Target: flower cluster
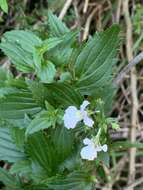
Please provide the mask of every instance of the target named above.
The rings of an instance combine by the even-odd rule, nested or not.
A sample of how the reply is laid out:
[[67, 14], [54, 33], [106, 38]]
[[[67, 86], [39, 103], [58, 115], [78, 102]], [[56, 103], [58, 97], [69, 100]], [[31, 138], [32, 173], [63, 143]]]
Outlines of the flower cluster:
[[[83, 121], [84, 124], [89, 127], [93, 127], [94, 123], [93, 119], [89, 117], [89, 115], [87, 109], [86, 109], [87, 107], [90, 103], [86, 100], [84, 101], [83, 101], [82, 105], [81, 105], [79, 110], [74, 106], [69, 106], [65, 111], [64, 118], [64, 124], [67, 129], [71, 129], [75, 128], [78, 123], [82, 121]], [[96, 143], [93, 139], [85, 138], [83, 141], [84, 145], [86, 145], [86, 146], [82, 148], [80, 154], [83, 159], [90, 160], [94, 160], [97, 156], [97, 152], [103, 151], [107, 153], [108, 147], [106, 144], [102, 145], [96, 144]]]
[[105, 144], [101, 146], [102, 145], [96, 145], [93, 139], [90, 140], [89, 138], [85, 138], [83, 141], [83, 142], [86, 146], [82, 148], [81, 153], [80, 153], [82, 158], [85, 159], [90, 160], [94, 160], [97, 156], [97, 152], [98, 152], [102, 151], [107, 152], [108, 148], [109, 147]]
[[80, 110], [79, 110], [74, 106], [69, 106], [65, 111], [64, 120], [64, 124], [67, 129], [72, 129], [76, 127], [77, 123], [83, 120], [84, 124], [88, 126], [88, 127], [92, 127], [94, 123], [94, 121], [88, 116], [88, 112], [85, 110], [86, 108], [90, 103], [86, 100], [85, 100], [80, 107]]

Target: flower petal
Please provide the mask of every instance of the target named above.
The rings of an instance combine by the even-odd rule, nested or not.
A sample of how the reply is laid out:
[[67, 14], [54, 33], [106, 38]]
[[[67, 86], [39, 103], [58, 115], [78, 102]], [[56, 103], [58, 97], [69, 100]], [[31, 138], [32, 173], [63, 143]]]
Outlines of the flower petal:
[[105, 144], [102, 146], [102, 150], [105, 152], [107, 152], [108, 148], [107, 144]]
[[77, 124], [81, 119], [77, 114], [78, 110], [75, 106], [69, 106], [65, 111], [64, 118], [63, 116], [64, 122], [64, 124], [67, 129], [71, 129], [75, 128]]
[[85, 125], [89, 126], [87, 127], [92, 127], [94, 123], [94, 121], [90, 118], [88, 116], [84, 117], [84, 121], [83, 119]]
[[85, 138], [83, 141], [83, 143], [86, 145], [88, 145], [92, 144], [92, 140], [88, 139], [90, 138]]
[[75, 128], [77, 123], [79, 122], [73, 118], [73, 120], [69, 115], [65, 114], [64, 117], [64, 124], [67, 129], [71, 129]]
[[74, 114], [79, 110], [74, 106], [69, 106], [65, 111], [65, 113]]
[[81, 112], [85, 110], [85, 109], [90, 103], [86, 100], [85, 99], [80, 107]]
[[81, 149], [80, 156], [81, 154], [82, 159], [90, 160], [94, 160], [97, 156], [97, 154], [96, 149], [89, 145], [84, 147]]

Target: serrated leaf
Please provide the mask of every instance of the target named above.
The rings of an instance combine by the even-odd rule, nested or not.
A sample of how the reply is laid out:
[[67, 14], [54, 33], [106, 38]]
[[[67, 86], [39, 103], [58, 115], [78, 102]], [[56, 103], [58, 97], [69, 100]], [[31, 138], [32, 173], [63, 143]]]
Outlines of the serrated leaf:
[[9, 172], [1, 168], [0, 169], [0, 181], [3, 182], [6, 187], [7, 190], [12, 190], [10, 189], [15, 190], [22, 190], [22, 186], [21, 188], [20, 185], [19, 181], [17, 181], [15, 177], [14, 178], [11, 174], [7, 173]]
[[23, 72], [28, 73], [34, 71], [34, 65], [33, 56], [33, 52], [35, 47], [41, 44], [41, 40], [36, 36], [30, 32], [19, 30], [13, 30], [15, 31], [6, 32], [3, 37], [1, 42], [0, 47], [6, 55], [10, 58], [12, 62], [17, 68], [19, 70]]
[[40, 38], [35, 35], [35, 34], [30, 31], [18, 30], [14, 30], [4, 33], [4, 35], [2, 41], [8, 41], [12, 43], [18, 44], [21, 48], [27, 52], [32, 53], [33, 53], [35, 47], [39, 46], [40, 44], [41, 46], [41, 42], [42, 42]]
[[8, 7], [7, 0], [0, 0], [0, 6], [2, 10], [6, 13], [8, 13]]
[[98, 153], [98, 160], [102, 162], [102, 163], [108, 167], [109, 167], [110, 161], [109, 153], [107, 152], [102, 152], [104, 151]]
[[24, 78], [10, 78], [7, 82], [8, 86], [11, 87], [16, 88], [21, 90], [25, 90], [26, 92], [27, 88], [27, 85]]
[[109, 113], [109, 109], [110, 111], [112, 107], [113, 98], [115, 94], [116, 90], [113, 86], [111, 82], [108, 83], [108, 84], [98, 88], [98, 90], [96, 90], [92, 95], [94, 100], [95, 99], [99, 99], [103, 100], [104, 104], [104, 109], [105, 113]]
[[56, 111], [51, 112], [49, 111], [43, 111], [40, 113], [35, 117], [27, 128], [26, 131], [26, 135], [29, 135], [41, 130], [46, 129], [52, 126], [55, 126], [57, 117], [57, 115]]
[[32, 97], [32, 94], [27, 91], [22, 91], [16, 94], [8, 95], [3, 99], [0, 102], [0, 114], [2, 118], [9, 119], [24, 119], [25, 115], [26, 114], [30, 114], [32, 115], [39, 112], [41, 109], [35, 102]]
[[66, 26], [61, 20], [56, 17], [58, 16], [53, 15], [51, 11], [48, 11], [48, 21], [50, 29], [50, 32], [52, 36], [56, 37], [60, 37], [66, 33], [70, 31], [69, 30]]
[[69, 72], [63, 72], [60, 77], [60, 81], [62, 82], [66, 82], [71, 80], [72, 78], [71, 73]]
[[27, 53], [20, 47], [19, 46], [19, 45], [11, 43], [12, 42], [2, 42], [0, 45], [0, 49], [2, 49], [5, 54], [9, 57], [12, 62], [16, 67], [19, 70], [26, 73], [29, 73], [33, 71], [32, 64], [33, 66], [32, 55], [28, 53]]
[[11, 163], [12, 161], [12, 163], [16, 162], [25, 158], [25, 154], [21, 151], [23, 150], [19, 150], [14, 143], [10, 135], [9, 129], [5, 128], [0, 128], [0, 160], [2, 160], [7, 161]]
[[28, 137], [28, 142], [27, 146], [28, 154], [33, 161], [43, 168], [46, 173], [50, 176], [56, 175], [60, 168], [59, 169], [60, 164], [64, 162], [64, 160], [72, 154], [73, 144], [73, 138], [70, 132], [69, 131], [65, 131], [66, 129], [59, 126], [59, 129], [55, 129], [49, 130], [49, 134], [48, 136], [45, 134], [41, 132], [35, 133], [32, 135]]
[[51, 165], [53, 161], [52, 158], [52, 148], [49, 144], [46, 137], [43, 133], [39, 132], [40, 133], [36, 133], [28, 138], [27, 149], [28, 154], [33, 161], [39, 164], [39, 166], [40, 166], [49, 174], [50, 174], [55, 171], [52, 171], [51, 169]]
[[[43, 62], [45, 62], [44, 58], [43, 57], [44, 53], [51, 50], [52, 49], [62, 42], [63, 39], [61, 38], [50, 38], [42, 42], [40, 46], [36, 47], [35, 48], [33, 52], [33, 57], [35, 66], [37, 70], [37, 72], [40, 70], [42, 70], [42, 66]], [[48, 59], [49, 61], [49, 58]]]
[[73, 154], [69, 154], [71, 155], [63, 161], [60, 165], [59, 167], [59, 171], [63, 171], [62, 172], [66, 169], [68, 169], [68, 171], [73, 171], [77, 169], [80, 169], [82, 165], [82, 161], [80, 157], [79, 156], [79, 150], [75, 149], [72, 153]]
[[54, 38], [49, 38], [43, 41], [43, 42], [40, 48], [40, 52], [41, 54], [45, 53], [45, 52], [50, 50], [54, 48], [58, 45], [63, 41], [63, 38], [52, 37]]
[[[83, 100], [83, 99], [80, 93], [73, 88], [70, 84], [66, 83], [51, 83], [53, 84], [48, 84], [46, 85], [49, 92], [50, 95], [51, 93], [52, 98], [55, 102], [56, 105], [56, 102], [64, 107], [66, 107], [70, 105], [74, 105], [79, 106]], [[49, 99], [48, 101], [50, 101]]]
[[7, 95], [13, 94], [19, 91], [18, 89], [10, 87], [3, 87], [1, 88], [0, 89], [0, 98], [4, 98], [6, 94]]
[[10, 131], [12, 139], [14, 142], [14, 144], [18, 147], [16, 148], [23, 149], [24, 148], [25, 138], [25, 130], [23, 127], [22, 129], [17, 127], [13, 127], [9, 129], [11, 130]]
[[73, 134], [64, 127], [62, 126], [61, 128], [60, 126], [56, 128], [53, 134], [52, 141], [53, 139], [54, 147], [55, 151], [58, 159], [57, 162], [61, 162], [71, 155], [71, 154], [73, 150]]
[[75, 64], [75, 69], [76, 75], [78, 79], [76, 86], [83, 94], [89, 94], [94, 93], [97, 89], [97, 88], [101, 87], [107, 83], [111, 78], [112, 68], [116, 61], [115, 58], [119, 42], [119, 38], [118, 36], [120, 31], [118, 26], [116, 25], [115, 25], [108, 29], [104, 32], [100, 34], [96, 34], [93, 38], [89, 40], [87, 44], [82, 51], [78, 57]]
[[[36, 103], [40, 106], [45, 107], [45, 100], [49, 99], [51, 100], [50, 103], [52, 100], [52, 96], [50, 96], [50, 94], [48, 92], [46, 87], [42, 83], [30, 80], [27, 80], [27, 84], [29, 89], [32, 93], [32, 96]], [[50, 98], [47, 98], [48, 97]]]
[[[12, 74], [7, 70], [2, 67], [0, 67], [0, 83], [1, 83], [8, 80], [10, 78], [12, 78]], [[0, 86], [1, 86], [1, 85], [0, 84]]]
[[58, 179], [58, 178], [48, 183], [47, 181], [47, 185], [54, 190], [74, 190], [72, 189], [81, 190], [91, 190], [92, 188], [92, 183], [90, 179], [90, 175], [85, 173], [79, 172], [75, 172], [68, 175], [69, 176], [62, 178], [64, 179]]
[[50, 51], [47, 52], [46, 55], [50, 61], [51, 60], [55, 65], [61, 66], [66, 65], [70, 63], [70, 59], [72, 55], [74, 47], [75, 42], [76, 44], [77, 39], [78, 31], [71, 31], [65, 34], [61, 37], [62, 41], [62, 42]]
[[56, 69], [53, 63], [49, 61], [47, 61], [47, 62], [42, 65], [41, 65], [40, 69], [37, 70], [37, 74], [41, 81], [42, 82], [46, 83], [50, 83], [53, 82], [56, 72]]
[[19, 161], [13, 164], [10, 169], [10, 173], [13, 174], [17, 174], [21, 176], [25, 176], [29, 174], [27, 173], [31, 173], [31, 162], [28, 160], [23, 160]]

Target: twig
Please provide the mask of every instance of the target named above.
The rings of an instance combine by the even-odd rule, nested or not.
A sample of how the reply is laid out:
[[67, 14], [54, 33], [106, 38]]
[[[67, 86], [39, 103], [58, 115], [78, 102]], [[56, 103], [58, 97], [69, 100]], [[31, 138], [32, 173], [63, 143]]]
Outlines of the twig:
[[88, 36], [89, 32], [90, 24], [95, 13], [98, 7], [96, 7], [91, 13], [87, 19], [85, 26], [85, 28], [83, 36], [83, 40], [86, 40]]
[[89, 0], [85, 0], [84, 8], [83, 9], [83, 13], [86, 13], [88, 8]]
[[123, 80], [125, 77], [125, 76], [132, 68], [133, 67], [142, 61], [143, 61], [143, 52], [142, 52], [135, 57], [135, 58], [130, 61], [129, 60], [129, 64], [123, 68], [123, 69], [114, 80], [113, 82], [115, 85], [119, 85]]
[[[127, 154], [125, 154], [125, 156], [121, 158], [121, 159], [116, 166], [116, 167], [111, 169], [110, 171], [111, 175], [110, 173], [111, 177], [112, 180], [108, 183], [105, 185], [107, 186], [102, 187], [102, 190], [112, 190], [112, 187], [119, 178], [122, 171], [127, 161]], [[109, 177], [109, 174], [108, 175]]]
[[143, 183], [143, 177], [140, 178], [133, 183], [129, 185], [129, 186], [124, 188], [124, 190], [130, 190], [139, 185]]
[[[130, 138], [131, 142], [135, 142], [136, 140], [136, 130], [138, 118], [138, 106], [137, 89], [137, 85], [136, 70], [134, 66], [131, 70], [131, 86], [132, 104], [132, 110], [131, 121]], [[131, 61], [133, 59], [133, 55], [132, 48], [133, 47], [132, 42], [133, 41], [132, 36], [132, 24], [130, 19], [129, 8], [129, 0], [124, 0], [123, 3], [123, 10], [126, 24], [127, 28], [126, 35], [126, 45], [127, 55], [128, 61]], [[133, 180], [134, 182], [135, 176], [135, 168], [136, 148], [131, 148], [129, 151], [129, 167], [128, 184], [130, 184]], [[130, 190], [132, 190], [135, 188], [130, 188]]]
[[64, 6], [59, 15], [59, 19], [61, 19], [61, 21], [64, 17], [67, 11], [71, 5], [73, 0], [67, 0], [65, 4], [64, 5]]
[[[79, 28], [81, 28], [81, 20], [78, 7], [77, 4], [77, 0], [75, 0], [74, 2], [73, 0], [73, 5], [75, 13], [76, 19], [76, 24], [75, 25]], [[79, 37], [79, 41], [81, 42], [82, 41], [82, 37], [81, 32], [80, 30]]]
[[121, 10], [122, 0], [118, 0], [117, 8], [116, 15], [116, 22], [119, 23], [121, 12]]

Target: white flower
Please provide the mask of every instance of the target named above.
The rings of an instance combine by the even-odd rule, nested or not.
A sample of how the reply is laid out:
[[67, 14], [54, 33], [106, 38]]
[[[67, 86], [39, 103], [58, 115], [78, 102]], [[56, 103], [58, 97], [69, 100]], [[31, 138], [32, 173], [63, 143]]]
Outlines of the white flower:
[[64, 119], [63, 117], [64, 121], [64, 124], [67, 129], [75, 128], [78, 122], [83, 120], [84, 124], [90, 127], [92, 127], [94, 123], [94, 122], [88, 115], [87, 111], [85, 110], [86, 108], [90, 103], [86, 100], [85, 100], [80, 107], [80, 110], [79, 110], [74, 106], [70, 106], [65, 110]]
[[95, 160], [93, 159], [97, 158], [97, 152], [98, 152], [102, 151], [107, 152], [108, 148], [109, 147], [105, 144], [101, 146], [102, 145], [95, 145], [94, 141], [92, 139], [90, 140], [89, 138], [85, 138], [83, 141], [83, 142], [86, 146], [82, 148], [80, 154], [82, 158], [82, 159], [91, 160]]

